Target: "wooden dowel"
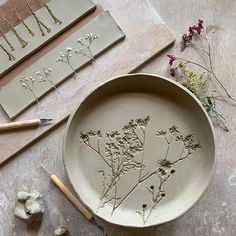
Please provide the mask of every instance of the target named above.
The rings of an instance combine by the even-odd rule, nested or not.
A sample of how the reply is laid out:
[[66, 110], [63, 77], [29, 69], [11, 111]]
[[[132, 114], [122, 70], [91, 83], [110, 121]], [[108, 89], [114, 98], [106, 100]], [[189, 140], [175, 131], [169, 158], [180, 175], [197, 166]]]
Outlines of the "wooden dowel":
[[61, 181], [56, 175], [51, 175], [50, 177], [51, 179], [54, 183], [62, 192], [75, 207], [90, 221], [93, 217], [93, 216], [89, 211], [72, 193]]

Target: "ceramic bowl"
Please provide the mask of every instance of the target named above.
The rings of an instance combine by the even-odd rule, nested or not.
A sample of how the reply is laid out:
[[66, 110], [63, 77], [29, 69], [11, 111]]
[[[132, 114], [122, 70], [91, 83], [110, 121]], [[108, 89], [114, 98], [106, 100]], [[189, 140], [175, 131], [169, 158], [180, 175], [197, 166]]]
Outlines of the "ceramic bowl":
[[124, 226], [137, 227], [147, 227], [171, 221], [181, 216], [194, 206], [204, 194], [213, 176], [215, 159], [215, 150], [213, 126], [206, 112], [196, 97], [185, 88], [172, 80], [158, 76], [147, 74], [131, 74], [117, 77], [100, 86], [86, 97], [71, 116], [68, 122], [63, 151], [66, 170], [69, 178], [76, 192], [81, 200], [94, 214], [111, 223]]

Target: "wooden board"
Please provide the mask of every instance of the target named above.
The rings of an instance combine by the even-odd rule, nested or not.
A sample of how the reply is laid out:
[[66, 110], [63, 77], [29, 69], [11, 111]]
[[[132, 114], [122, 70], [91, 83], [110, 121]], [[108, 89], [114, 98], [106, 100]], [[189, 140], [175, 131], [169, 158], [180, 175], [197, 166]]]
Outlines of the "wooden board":
[[[57, 95], [54, 93], [49, 96], [44, 97], [41, 101], [40, 115], [43, 117], [50, 117], [54, 119], [53, 124], [35, 129], [3, 134], [0, 135], [0, 142], [2, 147], [0, 150], [0, 164], [12, 157], [21, 150], [66, 119], [78, 104], [80, 103], [81, 99], [89, 93], [100, 84], [115, 76], [133, 71], [149, 59], [174, 42], [174, 37], [166, 25], [148, 2], [139, 0], [123, 1], [113, 1], [111, 5], [109, 0], [98, 1], [105, 9], [109, 10], [112, 15], [126, 35], [125, 41], [117, 45], [102, 55], [93, 66], [88, 66], [84, 68], [78, 73], [79, 79], [69, 79], [62, 84], [59, 88], [63, 98], [60, 102], [56, 99]], [[96, 11], [67, 32], [59, 37], [55, 41], [33, 56], [12, 71], [0, 81], [0, 86], [4, 85], [21, 72], [29, 65], [45, 54], [83, 25], [92, 19], [102, 10], [99, 6]], [[23, 120], [32, 118], [37, 115], [35, 107], [31, 107], [16, 120]], [[1, 122], [7, 121], [3, 111], [0, 118]]]
[[[28, 43], [26, 47], [22, 48], [19, 42], [16, 38], [12, 31], [7, 32], [5, 35], [11, 43], [15, 49], [14, 51], [8, 50], [16, 59], [9, 62], [7, 55], [1, 51], [0, 58], [0, 77], [4, 74], [34, 52], [64, 31], [73, 24], [92, 11], [96, 8], [95, 4], [89, 0], [53, 0], [48, 3], [48, 5], [56, 17], [62, 21], [62, 24], [55, 24], [52, 18], [44, 7], [36, 11], [37, 16], [45, 25], [51, 29], [51, 33], [46, 33], [43, 37], [40, 31], [34, 18], [32, 15], [25, 19], [25, 22], [30, 29], [34, 31], [35, 35], [31, 36], [22, 24], [18, 24], [15, 28], [19, 35]], [[7, 10], [8, 14], [1, 12], [1, 17], [10, 16], [15, 16], [11, 9]], [[2, 36], [0, 39], [0, 43], [4, 45], [5, 48], [9, 48]], [[2, 30], [6, 28], [6, 23], [2, 22], [1, 21], [0, 26]], [[16, 10], [21, 15], [22, 15], [22, 10]], [[14, 25], [16, 24], [11, 19], [11, 24]], [[27, 5], [25, 7], [27, 10]], [[11, 8], [11, 5], [8, 6]], [[25, 2], [21, 0], [21, 2]]]
[[[0, 184], [1, 188], [0, 223], [0, 235], [7, 236], [17, 235], [24, 236], [51, 236], [58, 225], [64, 225], [69, 229], [72, 236], [103, 236], [102, 232], [93, 224], [87, 221], [80, 213], [49, 180], [45, 172], [41, 169], [39, 164], [43, 162], [49, 170], [58, 175], [66, 185], [70, 186], [64, 167], [61, 151], [61, 146], [65, 128], [63, 124], [18, 155], [1, 168]], [[236, 150], [235, 140], [236, 126], [236, 117], [235, 106], [217, 100], [217, 107], [225, 117], [230, 130], [229, 134], [219, 127], [215, 128], [216, 135], [217, 161], [214, 179], [203, 199], [191, 210], [180, 218], [171, 222], [153, 227], [141, 229], [121, 227], [100, 221], [101, 225], [105, 227], [109, 236], [232, 236], [236, 235], [236, 206], [235, 202], [236, 196], [236, 160], [235, 156]], [[195, 23], [199, 17], [203, 17], [210, 31], [209, 35], [214, 63], [215, 71], [232, 96], [236, 97], [236, 81], [234, 77], [236, 66], [234, 53], [236, 48], [234, 38], [236, 38], [236, 23], [235, 18], [236, 6], [235, 1], [230, 0], [220, 1], [211, 0], [207, 1], [185, 0], [181, 1], [177, 0], [167, 1], [149, 0], [154, 6], [174, 33], [178, 41], [189, 26]], [[42, 224], [30, 227], [15, 218], [12, 212], [17, 190], [36, 189], [43, 193], [47, 206]], [[186, 51], [184, 55], [180, 54], [179, 42], [174, 47], [170, 47], [136, 71], [152, 73], [165, 76], [170, 78], [166, 54], [180, 55], [205, 65], [205, 61], [191, 49]], [[117, 2], [109, 0], [110, 4]], [[222, 17], [222, 12], [227, 17]], [[119, 0], [125, 2], [128, 0]]]
[[[34, 93], [37, 98], [40, 98], [47, 93], [53, 90], [52, 84], [47, 82], [39, 82], [39, 77], [35, 73], [46, 67], [50, 68], [52, 72], [50, 77], [53, 82], [54, 86], [56, 86], [67, 78], [74, 74], [74, 70], [78, 71], [81, 68], [88, 64], [91, 64], [91, 59], [82, 55], [75, 53], [74, 50], [79, 50], [81, 46], [76, 42], [80, 38], [85, 38], [86, 34], [92, 33], [100, 36], [91, 45], [90, 50], [95, 58], [96, 58], [121, 40], [125, 38], [125, 35], [112, 17], [108, 11], [103, 11], [98, 16], [62, 42], [53, 49], [21, 73], [15, 78], [0, 89], [0, 104], [10, 119], [14, 119], [16, 117], [31, 105], [37, 101], [31, 92], [22, 87], [21, 82], [22, 76], [31, 77], [35, 79], [34, 86]], [[71, 54], [70, 63], [73, 69], [66, 63], [58, 62], [56, 60], [69, 46], [71, 49], [70, 56]], [[84, 52], [88, 54], [88, 49]], [[91, 66], [95, 64], [93, 62]]]

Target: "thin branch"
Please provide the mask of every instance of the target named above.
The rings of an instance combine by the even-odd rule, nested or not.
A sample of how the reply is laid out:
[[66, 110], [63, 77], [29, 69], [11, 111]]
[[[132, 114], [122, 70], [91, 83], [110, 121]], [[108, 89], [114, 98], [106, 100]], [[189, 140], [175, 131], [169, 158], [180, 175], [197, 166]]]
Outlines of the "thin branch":
[[144, 149], [146, 138], [146, 128], [144, 132], [143, 143], [143, 148], [141, 160], [141, 165], [142, 165], [139, 172], [139, 181], [140, 181], [143, 169], [144, 154]]
[[138, 186], [138, 185], [142, 183], [148, 179], [152, 176], [158, 172], [156, 171], [153, 172], [144, 178], [139, 180], [130, 190], [119, 203], [119, 204], [115, 206], [115, 209], [119, 207], [125, 200]]
[[107, 161], [100, 152], [99, 152], [93, 147], [92, 147], [90, 143], [86, 144], [95, 152], [100, 156], [109, 167], [111, 167], [111, 163], [110, 165]]
[[173, 137], [172, 134], [169, 142], [166, 137], [165, 138], [165, 134], [164, 137], [166, 140], [168, 144], [166, 154], [164, 160], [166, 160], [168, 156], [169, 151], [171, 142], [172, 142]]

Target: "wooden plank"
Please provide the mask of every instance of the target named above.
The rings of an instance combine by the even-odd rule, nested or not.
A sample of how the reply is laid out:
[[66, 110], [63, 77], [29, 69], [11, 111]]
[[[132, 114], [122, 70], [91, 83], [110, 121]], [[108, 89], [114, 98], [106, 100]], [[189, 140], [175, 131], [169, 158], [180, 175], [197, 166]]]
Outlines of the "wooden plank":
[[[34, 31], [35, 35], [31, 36], [22, 24], [18, 24], [15, 28], [19, 35], [28, 43], [26, 47], [22, 48], [12, 31], [7, 32], [5, 35], [11, 43], [15, 49], [14, 51], [9, 50], [10, 52], [16, 59], [11, 61], [8, 60], [8, 56], [2, 52], [0, 58], [0, 77], [4, 75], [8, 71], [50, 41], [60, 34], [73, 24], [75, 23], [90, 12], [96, 9], [96, 5], [92, 1], [88, 0], [53, 0], [48, 3], [48, 5], [53, 12], [62, 22], [62, 24], [55, 24], [52, 18], [44, 7], [36, 11], [36, 13], [40, 20], [42, 20], [45, 25], [51, 29], [51, 33], [46, 33], [42, 36], [38, 26], [33, 16], [32, 15], [25, 19], [25, 22], [30, 29]], [[14, 13], [12, 12], [11, 5], [9, 5], [5, 12], [1, 14], [1, 17], [9, 16], [14, 16]], [[5, 49], [9, 47], [1, 36], [0, 43], [4, 45]], [[6, 30], [6, 23], [1, 22], [0, 27], [2, 30]], [[21, 15], [21, 10], [18, 11]], [[11, 25], [13, 22], [11, 19]], [[27, 9], [27, 6], [24, 7]]]
[[[54, 124], [42, 127], [36, 130], [27, 130], [20, 132], [8, 133], [0, 136], [0, 142], [3, 147], [0, 151], [0, 163], [4, 162], [28, 145], [65, 120], [80, 102], [83, 98], [100, 84], [108, 81], [111, 77], [130, 72], [134, 70], [169, 45], [174, 42], [174, 37], [168, 28], [159, 16], [146, 1], [114, 1], [112, 3], [105, 1], [99, 1], [105, 9], [108, 9], [126, 35], [126, 39], [122, 43], [118, 44], [99, 57], [99, 58], [93, 66], [88, 66], [79, 71], [78, 75], [79, 79], [68, 79], [59, 87], [60, 93], [64, 96], [59, 103], [55, 92], [49, 96], [45, 96], [41, 101], [41, 107], [39, 112], [41, 117], [50, 117], [54, 119]], [[60, 37], [54, 44], [50, 45], [29, 60], [13, 71], [0, 82], [0, 86], [5, 84], [25, 69], [26, 66], [31, 64], [61, 41], [67, 36], [65, 33], [64, 37]], [[31, 118], [35, 118], [38, 114], [35, 106], [30, 108], [16, 120], [23, 120]], [[74, 28], [81, 27], [86, 21], [94, 17], [102, 9], [98, 8], [90, 17], [88, 17]], [[3, 112], [0, 119], [4, 121]], [[71, 34], [72, 30], [67, 34]]]
[[[20, 154], [14, 159], [2, 167], [0, 180], [1, 192], [0, 197], [1, 201], [0, 208], [0, 235], [25, 235], [29, 236], [42, 235], [52, 235], [56, 227], [64, 224], [70, 231], [71, 235], [85, 236], [89, 235], [98, 236], [103, 235], [100, 229], [86, 220], [77, 210], [57, 189], [41, 169], [39, 163], [43, 162], [49, 170], [55, 173], [69, 186], [69, 182], [63, 164], [61, 146], [66, 125], [62, 125]], [[235, 156], [236, 150], [235, 140], [236, 124], [236, 116], [235, 107], [219, 101], [218, 107], [226, 119], [230, 132], [226, 133], [223, 129], [216, 127], [216, 146], [218, 151], [215, 177], [209, 189], [200, 202], [191, 210], [182, 217], [174, 221], [155, 227], [140, 229], [122, 227], [99, 221], [107, 229], [108, 235], [117, 236], [191, 236], [231, 236], [236, 235], [236, 206], [235, 202], [236, 192], [236, 160]], [[235, 41], [230, 39], [236, 38], [236, 23], [235, 19], [236, 5], [233, 0], [217, 1], [213, 0], [207, 1], [183, 0], [184, 1], [174, 0], [170, 1], [150, 0], [154, 5], [169, 27], [173, 29], [176, 36], [179, 40], [186, 29], [197, 20], [199, 16], [203, 16], [205, 20], [212, 30], [209, 36], [212, 45], [211, 49], [214, 56], [214, 68], [222, 81], [234, 97], [236, 97], [236, 81], [234, 77], [236, 69], [236, 62], [230, 58], [235, 56]], [[44, 194], [47, 207], [42, 224], [29, 227], [13, 217], [12, 211], [17, 189], [36, 189]], [[177, 42], [175, 47], [170, 47], [137, 71], [152, 73], [170, 77], [166, 55], [172, 53], [179, 54], [179, 45]], [[186, 49], [187, 56], [193, 60], [199, 60], [198, 54]], [[111, 5], [117, 1], [108, 0]], [[233, 17], [222, 17], [222, 13], [225, 15]], [[202, 58], [201, 63], [205, 63]], [[124, 2], [128, 0], [119, 0]]]

